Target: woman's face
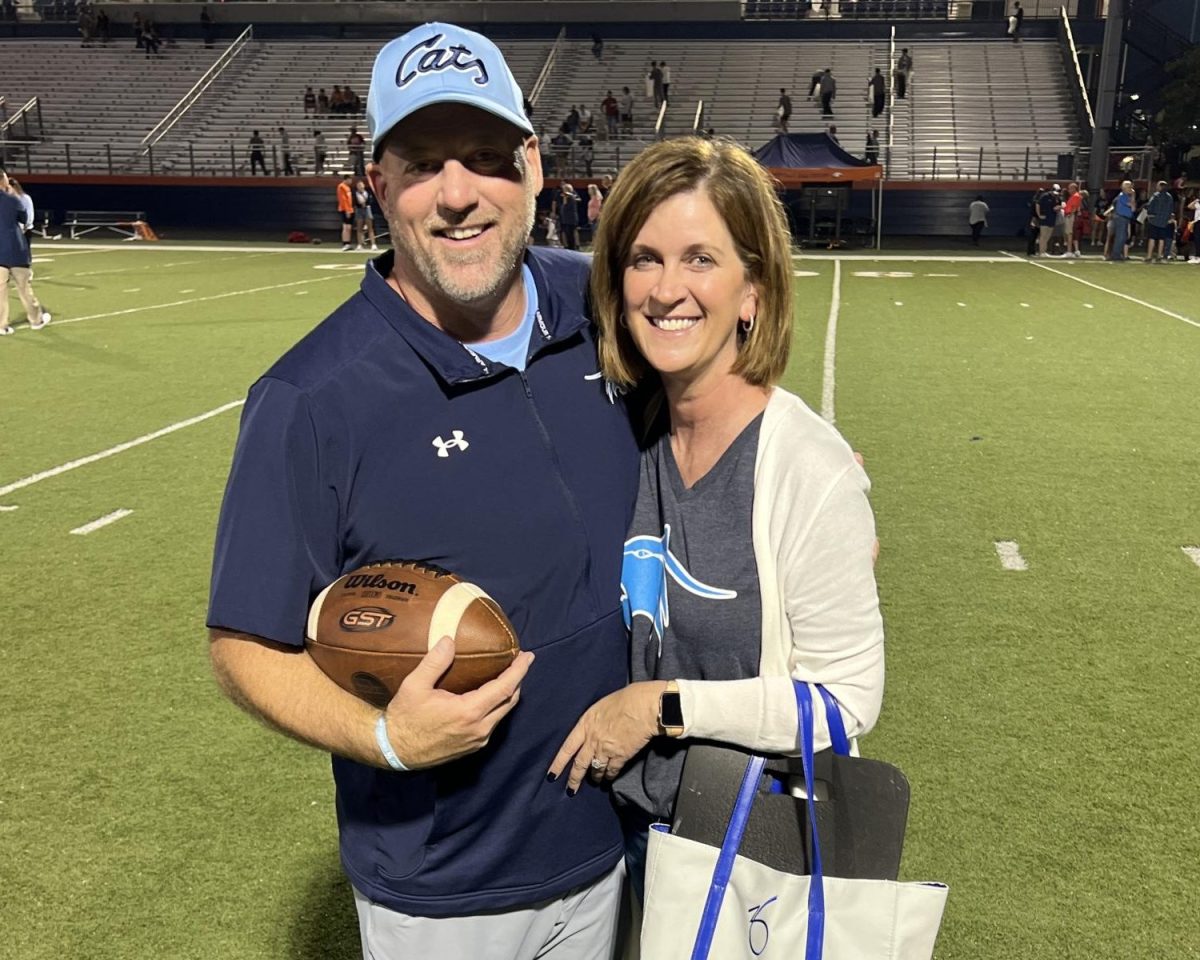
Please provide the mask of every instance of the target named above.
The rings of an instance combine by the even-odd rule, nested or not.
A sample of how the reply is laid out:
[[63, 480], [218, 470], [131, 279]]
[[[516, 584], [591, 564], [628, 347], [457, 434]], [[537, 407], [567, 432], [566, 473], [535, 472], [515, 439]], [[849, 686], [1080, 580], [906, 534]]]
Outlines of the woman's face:
[[623, 311], [634, 343], [649, 365], [658, 371], [668, 384], [694, 385], [726, 374], [737, 356], [737, 323], [754, 315], [758, 296], [747, 275], [727, 226], [703, 188], [669, 197], [654, 210], [636, 236], [623, 271]]

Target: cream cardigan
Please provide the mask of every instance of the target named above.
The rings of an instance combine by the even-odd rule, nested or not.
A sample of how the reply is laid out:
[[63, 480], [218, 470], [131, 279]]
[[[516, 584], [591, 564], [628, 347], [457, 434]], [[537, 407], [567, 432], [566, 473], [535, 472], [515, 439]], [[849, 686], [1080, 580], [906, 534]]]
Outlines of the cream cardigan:
[[[875, 534], [874, 520], [867, 498], [870, 482], [841, 435], [794, 395], [776, 387], [763, 414], [755, 463], [752, 533], [761, 596], [762, 622], [760, 677], [730, 681], [679, 680], [685, 736], [727, 742], [766, 752], [797, 753], [797, 710], [791, 679], [824, 684], [840, 702], [847, 733], [851, 738], [871, 730], [880, 710], [884, 676], [883, 631], [871, 555]], [[816, 750], [830, 745], [823, 710], [816, 710]]]

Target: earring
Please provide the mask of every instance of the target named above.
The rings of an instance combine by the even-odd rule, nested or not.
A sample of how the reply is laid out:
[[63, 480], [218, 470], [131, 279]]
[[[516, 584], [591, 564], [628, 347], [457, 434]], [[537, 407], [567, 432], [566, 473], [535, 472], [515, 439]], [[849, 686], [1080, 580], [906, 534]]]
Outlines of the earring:
[[744, 335], [748, 336], [754, 328], [757, 316], [752, 314], [748, 320], [740, 320], [739, 323], [741, 331]]
[[628, 323], [626, 318], [623, 312], [619, 317], [619, 324], [624, 328], [628, 329]]

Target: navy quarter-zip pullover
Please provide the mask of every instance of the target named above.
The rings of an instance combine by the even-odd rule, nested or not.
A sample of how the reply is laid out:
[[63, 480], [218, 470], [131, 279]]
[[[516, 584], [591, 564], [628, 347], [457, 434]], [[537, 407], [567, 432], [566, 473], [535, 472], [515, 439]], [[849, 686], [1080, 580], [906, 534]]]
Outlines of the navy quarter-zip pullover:
[[583, 308], [589, 262], [568, 252], [531, 248], [524, 259], [534, 277], [539, 300], [525, 372], [487, 360], [418, 315], [387, 284], [393, 252], [369, 263], [360, 290], [286, 354], [250, 390], [218, 527], [208, 624], [300, 647], [310, 601], [332, 580], [364, 563], [393, 559], [430, 561], [480, 585], [500, 603], [535, 660], [523, 684], [521, 700], [481, 752], [429, 770], [396, 773], [333, 757], [342, 862], [354, 886], [367, 897], [406, 914], [444, 916], [518, 907], [555, 897], [608, 872], [622, 856], [621, 832], [607, 794], [587, 783], [573, 799], [544, 775], [561, 742], [588, 705], [627, 683], [628, 643], [619, 605], [622, 546], [636, 492], [638, 451], [623, 404], [610, 398], [598, 374], [594, 335]]

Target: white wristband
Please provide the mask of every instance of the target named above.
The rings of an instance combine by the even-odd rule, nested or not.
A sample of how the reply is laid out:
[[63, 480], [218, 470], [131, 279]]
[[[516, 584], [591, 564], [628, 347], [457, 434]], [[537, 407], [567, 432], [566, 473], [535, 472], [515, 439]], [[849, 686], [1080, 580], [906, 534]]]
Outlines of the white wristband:
[[386, 714], [381, 713], [376, 723], [375, 732], [377, 743], [384, 758], [392, 769], [398, 771], [407, 771], [410, 769], [405, 766], [395, 753], [388, 736]]

